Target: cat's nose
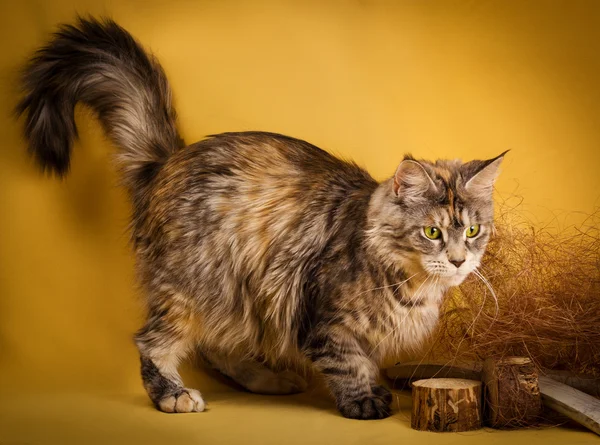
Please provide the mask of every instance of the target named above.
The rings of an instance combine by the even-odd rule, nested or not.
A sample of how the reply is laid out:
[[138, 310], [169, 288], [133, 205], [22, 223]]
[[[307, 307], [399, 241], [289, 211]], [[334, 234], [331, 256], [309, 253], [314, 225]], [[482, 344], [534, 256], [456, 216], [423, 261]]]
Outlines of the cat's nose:
[[466, 261], [464, 260], [449, 260], [449, 262], [453, 264], [456, 268], [458, 268]]

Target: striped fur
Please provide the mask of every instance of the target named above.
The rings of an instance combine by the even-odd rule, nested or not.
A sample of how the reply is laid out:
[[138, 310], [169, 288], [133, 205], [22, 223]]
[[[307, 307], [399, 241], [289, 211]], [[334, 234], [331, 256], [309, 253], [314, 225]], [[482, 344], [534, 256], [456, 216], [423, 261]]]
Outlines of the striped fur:
[[[378, 366], [401, 351], [418, 349], [436, 326], [439, 304], [446, 289], [461, 282], [479, 263], [491, 232], [493, 212], [491, 192], [502, 156], [488, 161], [440, 161], [433, 163], [406, 157], [392, 178], [379, 184], [357, 165], [343, 161], [306, 142], [277, 134], [256, 132], [218, 134], [184, 148], [177, 133], [169, 86], [160, 66], [115, 22], [80, 19], [76, 26], [64, 26], [27, 66], [23, 79], [24, 97], [17, 110], [25, 116], [25, 128], [30, 150], [43, 168], [63, 175], [68, 170], [72, 141], [76, 134], [72, 111], [79, 100], [94, 110], [118, 150], [118, 159], [133, 205], [132, 237], [139, 276], [147, 297], [148, 319], [135, 338], [141, 355], [143, 384], [157, 408], [167, 412], [202, 411], [205, 405], [198, 391], [185, 388], [177, 371], [178, 362], [197, 350], [204, 360], [252, 391], [278, 394], [302, 391], [307, 384], [296, 372], [311, 367], [324, 375], [342, 415], [365, 420], [389, 416], [390, 393], [377, 383]], [[423, 226], [437, 226], [444, 235], [439, 241], [425, 238]], [[479, 223], [482, 232], [474, 239], [466, 239], [465, 228]]]

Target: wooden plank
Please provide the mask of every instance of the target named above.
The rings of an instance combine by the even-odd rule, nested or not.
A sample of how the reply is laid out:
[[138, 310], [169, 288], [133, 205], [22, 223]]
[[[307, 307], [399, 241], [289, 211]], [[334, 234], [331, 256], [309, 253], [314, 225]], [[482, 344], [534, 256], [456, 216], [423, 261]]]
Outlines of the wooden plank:
[[452, 362], [429, 362], [425, 363], [417, 362], [406, 362], [386, 369], [386, 373], [387, 377], [393, 380], [415, 380], [433, 378], [460, 378], [474, 380], [481, 380], [481, 374], [482, 364], [473, 362], [469, 363], [449, 364]]
[[556, 381], [548, 377], [540, 376], [539, 381], [540, 391], [542, 395], [542, 399], [547, 406], [579, 423], [599, 435], [600, 435], [600, 401], [593, 397], [569, 386]]
[[568, 371], [547, 370], [543, 370], [539, 373], [548, 377], [554, 380], [575, 388], [594, 397], [600, 397], [600, 378], [583, 375], [578, 375]]

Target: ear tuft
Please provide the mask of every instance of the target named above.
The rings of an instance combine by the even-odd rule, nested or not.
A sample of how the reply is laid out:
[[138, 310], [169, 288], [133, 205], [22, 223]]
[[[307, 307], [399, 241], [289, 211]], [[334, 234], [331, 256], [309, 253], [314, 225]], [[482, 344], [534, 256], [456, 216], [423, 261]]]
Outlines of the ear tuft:
[[494, 184], [500, 172], [500, 166], [505, 154], [509, 151], [508, 150], [495, 158], [484, 161], [471, 161], [463, 166], [466, 176], [465, 190], [475, 196], [485, 198], [491, 198]]
[[393, 179], [393, 191], [396, 196], [410, 200], [417, 200], [423, 196], [429, 189], [436, 189], [435, 184], [423, 166], [419, 162], [412, 159], [405, 159], [399, 165]]

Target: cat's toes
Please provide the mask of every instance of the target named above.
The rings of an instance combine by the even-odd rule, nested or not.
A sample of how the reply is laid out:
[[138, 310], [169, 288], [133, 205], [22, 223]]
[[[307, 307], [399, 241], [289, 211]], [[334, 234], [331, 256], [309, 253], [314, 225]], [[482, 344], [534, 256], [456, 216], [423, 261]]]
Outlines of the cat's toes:
[[382, 398], [388, 405], [392, 403], [393, 398], [392, 394], [388, 389], [383, 386], [379, 385], [378, 385], [370, 387], [373, 394]]
[[[375, 387], [382, 395], [373, 394], [358, 399], [343, 401], [345, 402], [338, 403], [338, 408], [341, 414], [345, 417], [355, 419], [369, 420], [374, 419], [382, 419], [390, 416], [391, 412], [390, 403], [392, 398], [391, 393], [382, 387]], [[385, 392], [378, 389], [382, 388]]]
[[168, 413], [179, 413], [200, 412], [205, 410], [205, 403], [201, 396], [200, 392], [194, 389], [189, 389], [185, 388], [158, 401], [158, 408], [162, 411]]

